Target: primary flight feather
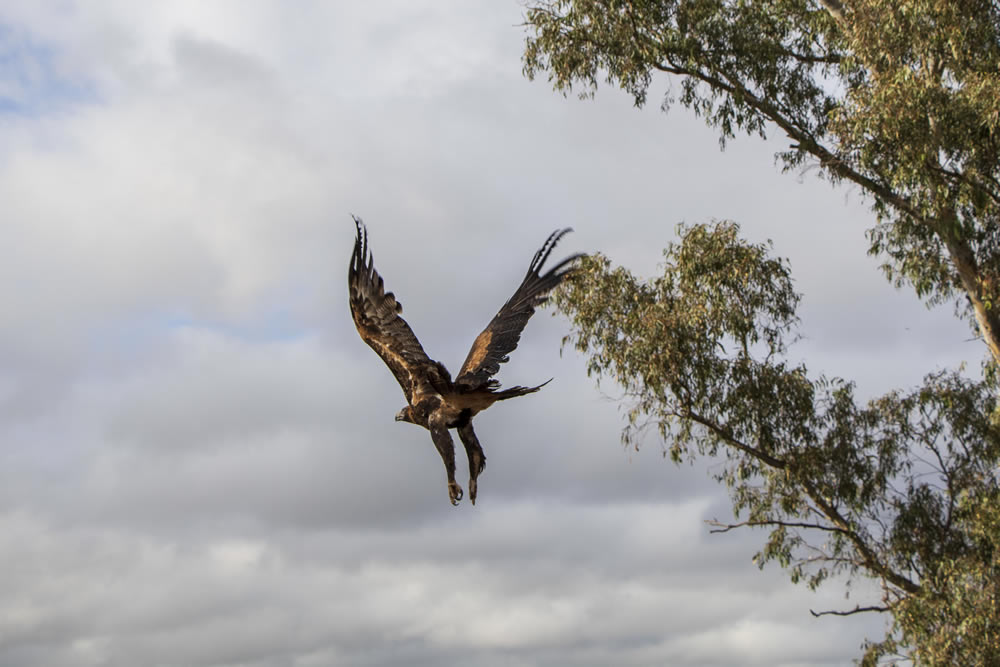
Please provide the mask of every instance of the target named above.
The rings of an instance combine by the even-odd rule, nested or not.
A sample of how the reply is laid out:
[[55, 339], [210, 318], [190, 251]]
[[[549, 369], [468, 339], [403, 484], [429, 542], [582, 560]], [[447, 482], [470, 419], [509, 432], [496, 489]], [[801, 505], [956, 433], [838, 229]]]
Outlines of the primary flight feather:
[[398, 381], [408, 403], [396, 416], [396, 421], [407, 421], [427, 428], [445, 466], [450, 501], [456, 505], [464, 493], [455, 480], [454, 445], [448, 429], [456, 428], [467, 453], [470, 472], [468, 488], [473, 505], [477, 496], [477, 479], [484, 469], [486, 459], [472, 426], [472, 417], [496, 402], [538, 391], [545, 383], [531, 387], [516, 386], [502, 391], [494, 376], [519, 342], [521, 333], [536, 307], [544, 303], [548, 295], [573, 269], [581, 254], [569, 256], [542, 275], [541, 270], [559, 240], [571, 230], [567, 228], [553, 232], [534, 256], [520, 285], [476, 339], [454, 382], [443, 364], [428, 357], [412, 330], [401, 316], [402, 306], [392, 292], [386, 292], [382, 278], [375, 269], [365, 227], [359, 218], [354, 217], [357, 233], [348, 276], [351, 313], [361, 338], [381, 357]]

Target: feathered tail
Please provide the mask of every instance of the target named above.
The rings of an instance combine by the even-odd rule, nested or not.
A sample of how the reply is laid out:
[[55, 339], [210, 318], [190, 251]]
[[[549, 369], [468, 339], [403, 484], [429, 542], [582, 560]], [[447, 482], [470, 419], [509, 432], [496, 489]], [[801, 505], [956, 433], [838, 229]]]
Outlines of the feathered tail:
[[516, 397], [521, 396], [539, 391], [543, 387], [553, 380], [550, 378], [549, 380], [539, 385], [532, 387], [517, 386], [499, 391], [491, 392], [494, 397], [498, 400], [505, 400]]

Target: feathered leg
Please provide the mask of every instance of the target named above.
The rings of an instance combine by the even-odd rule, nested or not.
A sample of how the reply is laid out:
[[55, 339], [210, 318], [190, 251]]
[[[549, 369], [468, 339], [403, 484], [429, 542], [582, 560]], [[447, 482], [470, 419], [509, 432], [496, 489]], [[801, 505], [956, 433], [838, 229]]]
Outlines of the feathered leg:
[[444, 418], [433, 412], [428, 421], [428, 425], [432, 439], [441, 456], [445, 466], [447, 475], [449, 497], [453, 505], [457, 505], [463, 496], [463, 492], [460, 486], [455, 482], [455, 466], [454, 447], [452, 438], [448, 431]]
[[477, 495], [477, 478], [485, 468], [486, 458], [474, 431], [471, 421], [469, 423], [457, 429], [461, 440], [465, 447], [468, 459], [470, 472], [470, 477], [468, 487], [471, 501], [474, 506]]

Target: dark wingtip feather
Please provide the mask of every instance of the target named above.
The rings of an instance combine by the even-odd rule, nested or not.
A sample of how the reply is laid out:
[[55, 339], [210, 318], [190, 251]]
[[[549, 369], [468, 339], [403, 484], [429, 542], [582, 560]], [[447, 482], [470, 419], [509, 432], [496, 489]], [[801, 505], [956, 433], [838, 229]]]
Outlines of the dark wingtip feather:
[[535, 274], [537, 275], [562, 237], [573, 231], [570, 227], [554, 230], [546, 240], [543, 245], [535, 254], [529, 267], [528, 275]]
[[351, 216], [355, 224], [357, 229], [356, 244], [360, 244], [364, 245], [366, 240], [367, 235], [367, 231], [362, 220], [356, 216], [352, 212]]
[[546, 276], [552, 275], [561, 278], [571, 274], [578, 269], [575, 262], [587, 256], [585, 253], [576, 253], [571, 255], [560, 262], [549, 271]]
[[352, 213], [351, 216], [356, 226], [357, 231], [353, 255], [350, 267], [350, 274], [359, 273], [373, 263], [370, 249], [368, 244], [367, 229], [362, 220], [362, 219]]

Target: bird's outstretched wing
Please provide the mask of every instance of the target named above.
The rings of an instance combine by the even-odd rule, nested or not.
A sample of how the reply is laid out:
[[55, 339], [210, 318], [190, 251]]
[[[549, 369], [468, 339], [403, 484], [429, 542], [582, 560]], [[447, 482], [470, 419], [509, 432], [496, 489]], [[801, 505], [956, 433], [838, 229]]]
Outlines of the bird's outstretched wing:
[[446, 378], [448, 373], [441, 364], [429, 358], [410, 327], [400, 315], [402, 307], [392, 292], [385, 292], [382, 278], [373, 266], [373, 257], [368, 245], [366, 229], [359, 218], [353, 216], [357, 229], [357, 236], [350, 264], [348, 280], [351, 313], [361, 338], [380, 356], [393, 373], [403, 390], [408, 402], [412, 402], [413, 395], [436, 383], [441, 377], [442, 371]]
[[499, 387], [499, 382], [491, 377], [499, 371], [499, 365], [509, 360], [508, 356], [517, 346], [521, 333], [536, 307], [544, 303], [548, 295], [573, 269], [572, 263], [584, 255], [575, 254], [563, 260], [545, 274], [540, 274], [542, 267], [559, 240], [572, 229], [566, 228], [552, 233], [541, 248], [536, 252], [521, 284], [488, 325], [477, 337], [455, 381], [456, 387], [467, 390]]

